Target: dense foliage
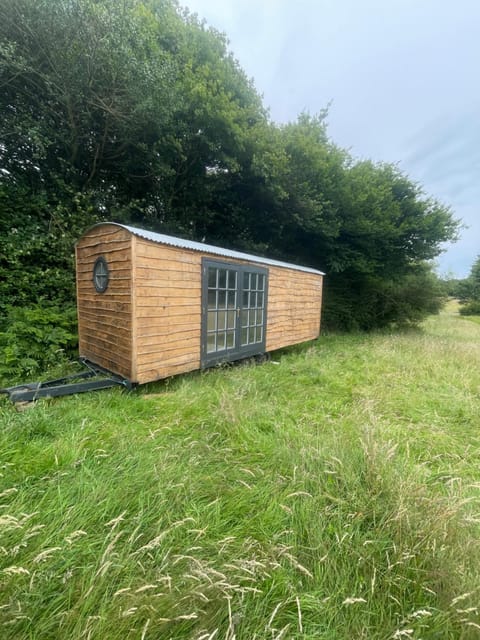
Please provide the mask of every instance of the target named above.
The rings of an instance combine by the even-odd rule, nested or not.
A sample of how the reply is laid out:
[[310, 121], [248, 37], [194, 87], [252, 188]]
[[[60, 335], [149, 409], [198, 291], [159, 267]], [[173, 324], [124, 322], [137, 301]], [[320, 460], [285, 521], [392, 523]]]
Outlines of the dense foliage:
[[457, 283], [457, 297], [461, 300], [460, 314], [465, 315], [480, 315], [480, 254], [476, 259], [471, 268], [469, 276], [465, 279]]
[[72, 305], [60, 308], [44, 304], [27, 307], [11, 307], [6, 314], [5, 330], [0, 333], [0, 352], [3, 356], [0, 360], [0, 378], [10, 376], [37, 375], [58, 365], [64, 357], [73, 357], [75, 348], [77, 344], [76, 329], [76, 308]]
[[355, 161], [327, 137], [325, 111], [317, 116], [300, 115], [296, 121], [280, 127], [270, 121], [256, 90], [228, 50], [226, 38], [181, 8], [173, 0], [5, 0], [0, 5], [0, 312], [4, 323], [9, 304], [59, 304], [74, 302], [73, 245], [83, 230], [98, 220], [125, 221], [158, 230], [310, 265], [328, 272], [324, 321], [331, 327], [368, 329], [398, 322], [414, 322], [438, 305], [438, 297], [427, 262], [438, 254], [440, 244], [454, 237], [456, 224], [447, 208], [425, 196], [396, 166]]

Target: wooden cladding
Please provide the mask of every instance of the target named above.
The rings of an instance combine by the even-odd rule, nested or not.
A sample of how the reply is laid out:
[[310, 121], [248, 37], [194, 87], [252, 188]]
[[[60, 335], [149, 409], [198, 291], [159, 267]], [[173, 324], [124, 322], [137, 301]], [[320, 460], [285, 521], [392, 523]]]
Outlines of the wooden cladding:
[[[77, 295], [80, 355], [113, 372], [130, 379], [132, 371], [132, 288], [131, 269], [132, 261], [131, 250], [132, 240], [131, 235], [125, 229], [107, 226], [93, 229], [85, 234], [76, 246], [77, 264]], [[93, 278], [93, 271], [96, 260], [102, 256], [108, 265], [109, 277], [107, 289], [102, 293], [96, 290]]]
[[137, 381], [141, 383], [200, 368], [201, 284], [200, 280], [201, 262], [200, 256], [178, 248], [155, 244], [142, 238], [136, 238], [135, 275], [136, 307], [136, 324]]
[[269, 291], [266, 350], [271, 351], [287, 346], [314, 339], [319, 335], [320, 325], [322, 294], [322, 278], [315, 274], [294, 270], [288, 270], [284, 268], [273, 267], [269, 268]]
[[[95, 363], [136, 383], [145, 383], [202, 367], [202, 259], [238, 266], [241, 273], [247, 266], [268, 276], [266, 300], [265, 350], [270, 351], [315, 338], [319, 335], [322, 288], [322, 275], [283, 266], [274, 266], [233, 258], [226, 260], [211, 253], [156, 242], [142, 237], [119, 225], [106, 223], [92, 228], [81, 238], [76, 247], [77, 265], [77, 289], [80, 354]], [[108, 266], [108, 285], [104, 291], [97, 291], [93, 279], [93, 267], [100, 256]]]

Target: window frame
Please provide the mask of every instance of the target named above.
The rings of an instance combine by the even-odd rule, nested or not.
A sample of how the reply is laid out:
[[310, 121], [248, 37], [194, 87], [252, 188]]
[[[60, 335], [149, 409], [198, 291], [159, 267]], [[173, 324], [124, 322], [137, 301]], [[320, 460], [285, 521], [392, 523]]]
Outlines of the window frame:
[[[228, 362], [265, 353], [266, 343], [268, 300], [268, 269], [254, 264], [243, 264], [202, 257], [201, 314], [201, 369], [224, 362]], [[208, 331], [208, 276], [210, 268], [232, 270], [237, 273], [236, 300], [237, 304], [235, 310], [236, 314], [234, 347], [212, 352], [207, 352]], [[263, 323], [255, 326], [262, 326], [262, 340], [242, 346], [241, 341], [241, 323], [242, 311], [246, 310], [250, 311], [253, 307], [243, 305], [243, 297], [244, 291], [253, 291], [249, 289], [243, 289], [244, 273], [252, 273], [264, 276], [263, 305]], [[224, 330], [228, 332], [228, 324]], [[229, 311], [227, 306], [225, 311]]]
[[[110, 272], [107, 261], [103, 255], [98, 257], [95, 261], [92, 272], [92, 278], [94, 287], [96, 292], [101, 294], [105, 292], [108, 288], [110, 279]], [[97, 278], [99, 275], [105, 278], [105, 282], [104, 286], [100, 286], [97, 281]], [[97, 270], [99, 266], [103, 266], [105, 272], [97, 275]]]

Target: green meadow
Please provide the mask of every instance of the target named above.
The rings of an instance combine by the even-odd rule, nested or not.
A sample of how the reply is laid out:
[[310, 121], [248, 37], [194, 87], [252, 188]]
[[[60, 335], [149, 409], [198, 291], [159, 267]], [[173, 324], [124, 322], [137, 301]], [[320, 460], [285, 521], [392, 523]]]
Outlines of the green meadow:
[[453, 305], [415, 330], [405, 332], [323, 336], [316, 342], [274, 353], [271, 361], [257, 367], [249, 363], [190, 374], [125, 393], [119, 389], [45, 401], [19, 413], [4, 397], [0, 402], [0, 637], [5, 640], [141, 640], [176, 639], [208, 640], [353, 639], [480, 639], [480, 325], [458, 316]]

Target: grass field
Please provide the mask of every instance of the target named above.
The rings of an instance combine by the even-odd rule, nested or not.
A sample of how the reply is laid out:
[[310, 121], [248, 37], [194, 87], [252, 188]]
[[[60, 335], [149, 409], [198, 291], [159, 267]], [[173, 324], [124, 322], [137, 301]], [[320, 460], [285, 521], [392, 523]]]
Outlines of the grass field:
[[0, 404], [0, 639], [40, 640], [181, 639], [208, 640], [353, 639], [480, 639], [480, 326], [448, 309], [416, 331], [394, 334], [324, 336], [315, 343], [285, 351], [263, 366], [238, 366], [197, 373], [125, 393], [117, 390], [42, 402], [19, 414], [4, 399]]
[[478, 324], [480, 324], [480, 316], [466, 316], [466, 320], [467, 319], [474, 322]]

